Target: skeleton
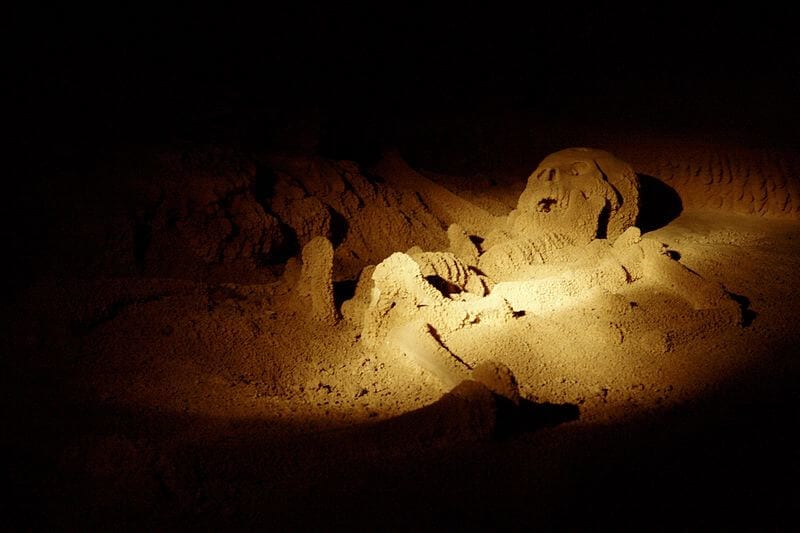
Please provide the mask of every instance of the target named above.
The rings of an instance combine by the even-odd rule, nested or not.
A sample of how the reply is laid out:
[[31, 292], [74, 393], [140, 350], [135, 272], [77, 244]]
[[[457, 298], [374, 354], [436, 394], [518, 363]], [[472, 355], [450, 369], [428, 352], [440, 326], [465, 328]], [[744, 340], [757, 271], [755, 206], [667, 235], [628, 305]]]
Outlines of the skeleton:
[[630, 166], [604, 151], [584, 148], [570, 148], [547, 156], [529, 178], [525, 189], [519, 198], [516, 209], [510, 213], [503, 228], [492, 233], [484, 240], [484, 251], [479, 263], [481, 270], [499, 282], [518, 264], [531, 263], [546, 263], [566, 259], [559, 251], [568, 246], [583, 246], [595, 239], [614, 239], [635, 224], [638, 215], [639, 187], [637, 176]]
[[473, 366], [452, 353], [441, 341], [442, 337], [475, 323], [503, 323], [525, 313], [540, 314], [551, 312], [561, 306], [577, 304], [582, 296], [594, 290], [612, 294], [644, 277], [684, 298], [695, 309], [724, 308], [740, 321], [740, 309], [719, 284], [704, 279], [675, 261], [662, 243], [642, 237], [635, 224], [638, 214], [639, 184], [632, 167], [601, 150], [572, 148], [549, 155], [531, 175], [514, 211], [510, 213], [502, 227], [484, 237], [481, 250], [471, 250], [463, 230], [454, 225], [449, 230], [451, 252], [395, 253], [374, 268], [365, 269], [355, 297], [343, 309], [345, 317], [362, 325], [362, 339], [375, 346], [388, 344], [409, 357], [449, 387], [467, 378], [481, 379], [482, 372], [473, 372]]
[[529, 178], [527, 186], [519, 198], [517, 208], [509, 217], [509, 225], [515, 234], [534, 238], [545, 231], [563, 234], [576, 245], [585, 244], [596, 238], [614, 239], [635, 223], [638, 215], [639, 186], [638, 179], [632, 168], [609, 153], [599, 150], [580, 148], [572, 148], [557, 152], [545, 158]]

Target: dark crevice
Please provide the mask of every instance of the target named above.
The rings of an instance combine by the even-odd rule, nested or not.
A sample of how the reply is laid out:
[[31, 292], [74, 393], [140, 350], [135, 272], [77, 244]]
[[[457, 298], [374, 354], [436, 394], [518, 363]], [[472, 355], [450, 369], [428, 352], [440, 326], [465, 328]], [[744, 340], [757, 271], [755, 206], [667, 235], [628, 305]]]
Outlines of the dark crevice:
[[299, 241], [295, 230], [283, 222], [278, 218], [280, 222], [280, 228], [282, 239], [270, 249], [270, 253], [261, 256], [261, 264], [269, 266], [278, 265], [285, 262], [290, 258], [298, 255], [300, 251]]
[[222, 215], [230, 224], [231, 230], [224, 239], [220, 248], [217, 262], [221, 265], [225, 260], [225, 252], [229, 245], [233, 243], [240, 236], [241, 229], [230, 209], [233, 204], [235, 198], [249, 192], [249, 187], [237, 187], [226, 194], [219, 200], [219, 204]]
[[340, 168], [337, 172], [342, 181], [344, 185], [344, 190], [349, 192], [353, 194], [353, 196], [357, 198], [358, 202], [358, 208], [363, 208], [365, 204], [366, 200], [362, 197], [357, 189], [353, 185], [350, 180], [348, 176], [348, 172], [341, 169]]
[[606, 174], [597, 162], [596, 160], [592, 160], [596, 168], [601, 175], [602, 179], [606, 182], [608, 183], [608, 178]]
[[277, 180], [277, 176], [274, 170], [262, 164], [257, 164], [255, 176], [252, 185], [252, 192], [255, 200], [266, 214], [278, 220], [281, 237], [270, 249], [270, 254], [260, 256], [260, 263], [265, 266], [279, 265], [300, 252], [299, 240], [295, 230], [290, 226], [278, 215], [272, 211], [270, 200], [274, 197]]
[[341, 244], [346, 238], [349, 228], [349, 224], [345, 216], [334, 209], [329, 207], [331, 218], [330, 234], [331, 238], [331, 242], [334, 247], [335, 248]]
[[484, 251], [482, 245], [485, 239], [477, 235], [469, 235], [468, 237], [471, 242], [475, 245], [479, 252], [483, 252]]
[[385, 183], [385, 179], [372, 171], [367, 169], [361, 169], [361, 174], [369, 183], [373, 185], [377, 185]]
[[420, 193], [415, 191], [414, 194], [416, 198], [425, 210], [429, 211], [433, 211], [432, 210], [424, 199]]
[[745, 296], [731, 292], [726, 290], [727, 295], [732, 299], [740, 306], [742, 317], [742, 327], [749, 327], [757, 317], [758, 313], [754, 311], [750, 308], [750, 300]]
[[257, 202], [267, 211], [266, 201], [274, 196], [274, 191], [277, 180], [277, 176], [272, 169], [261, 164], [256, 164], [256, 170], [253, 182], [253, 193]]
[[425, 280], [444, 295], [457, 294], [461, 292], [461, 288], [454, 284], [437, 275], [432, 275], [427, 277], [426, 275]]
[[657, 178], [639, 173], [640, 190], [639, 195], [639, 216], [636, 225], [644, 232], [652, 231], [665, 226], [680, 215], [683, 209], [681, 198], [673, 188]]
[[223, 240], [221, 247], [220, 245], [217, 261], [218, 265], [224, 263], [226, 250], [237, 238], [240, 234], [241, 230], [234, 217], [226, 206], [222, 212], [223, 217], [230, 223], [231, 230]]
[[341, 310], [342, 303], [353, 298], [355, 294], [358, 279], [345, 279], [347, 280], [335, 281], [333, 283], [333, 296], [336, 309]]
[[608, 226], [611, 214], [611, 207], [610, 202], [606, 200], [605, 204], [598, 217], [598, 224], [596, 236], [597, 239], [607, 239], [607, 234]]
[[475, 266], [470, 266], [469, 265], [468, 270], [476, 274], [481, 276], [485, 276], [485, 274], [479, 267]]
[[580, 409], [578, 405], [566, 403], [567, 404], [536, 403], [526, 399], [521, 399], [518, 405], [509, 399], [495, 394], [495, 399], [497, 408], [496, 423], [494, 434], [495, 438], [502, 440], [526, 433], [580, 419]]
[[440, 334], [438, 332], [431, 324], [427, 324], [427, 329], [430, 334], [439, 345], [445, 350], [446, 350], [453, 359], [465, 368], [472, 371], [472, 366], [452, 352], [446, 345], [443, 341]]
[[621, 207], [624, 202], [624, 199], [621, 193], [617, 189], [609, 180], [607, 175], [602, 168], [599, 163], [595, 160], [594, 162], [595, 166], [600, 173], [602, 178], [614, 192], [616, 200], [616, 205]]

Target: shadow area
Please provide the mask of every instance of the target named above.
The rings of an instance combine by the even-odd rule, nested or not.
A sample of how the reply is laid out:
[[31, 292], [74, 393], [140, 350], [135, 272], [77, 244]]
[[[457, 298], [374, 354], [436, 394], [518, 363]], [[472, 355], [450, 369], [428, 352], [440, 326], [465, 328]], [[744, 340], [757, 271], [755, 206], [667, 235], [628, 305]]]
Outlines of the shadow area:
[[[20, 523], [45, 528], [56, 523], [73, 527], [105, 528], [120, 523], [143, 529], [235, 522], [243, 526], [275, 522], [278, 517], [298, 523], [328, 515], [332, 506], [343, 505], [348, 496], [367, 495], [377, 491], [395, 492], [420, 461], [426, 465], [465, 460], [464, 454], [528, 432], [578, 418], [576, 405], [538, 404], [524, 400], [517, 405], [473, 381], [465, 381], [432, 404], [390, 419], [310, 432], [303, 420], [225, 419], [188, 414], [85, 404], [62, 405], [61, 423], [48, 423], [32, 428], [9, 455], [18, 459], [17, 473], [10, 481], [18, 500], [14, 502]], [[327, 494], [327, 498], [314, 502], [313, 494]], [[41, 443], [32, 447], [24, 443]]]
[[[662, 516], [656, 530], [680, 529], [689, 517], [699, 517], [698, 527], [731, 526], [787, 530], [797, 515], [797, 450], [786, 432], [796, 421], [798, 365], [777, 364], [767, 357], [757, 372], [745, 372], [742, 383], [723, 388], [694, 401], [672, 405], [638, 418], [610, 425], [563, 424], [554, 432], [540, 430], [578, 417], [578, 406], [506, 401], [473, 382], [464, 382], [432, 404], [391, 419], [322, 431], [308, 432], [301, 420], [215, 419], [202, 415], [133, 409], [53, 398], [54, 407], [26, 402], [24, 417], [37, 428], [5, 452], [11, 466], [5, 481], [13, 489], [11, 523], [22, 529], [68, 528], [182, 529], [256, 529], [267, 524], [302, 530], [324, 526], [356, 530], [378, 527], [405, 530], [420, 528], [497, 529], [502, 528], [589, 529], [612, 524], [628, 530]], [[777, 360], [794, 361], [794, 342], [788, 338], [785, 346], [774, 347]]]
[[564, 423], [578, 420], [580, 416], [580, 408], [574, 404], [537, 403], [526, 399], [521, 399], [518, 405], [506, 398], [495, 395], [495, 400], [497, 404], [497, 415], [494, 433], [494, 437], [500, 440], [508, 439], [526, 433], [530, 433], [544, 428], [557, 426]]
[[[465, 380], [432, 404], [387, 420], [334, 430], [327, 436], [336, 441], [336, 435], [342, 437], [341, 442], [358, 442], [360, 451], [372, 450], [379, 455], [400, 453], [404, 455], [410, 452], [415, 456], [420, 450], [447, 449], [469, 442], [499, 441], [578, 419], [580, 415], [579, 406], [571, 404], [536, 403], [522, 398], [518, 403], [494, 393], [485, 386], [475, 381]], [[401, 442], [396, 439], [399, 434], [404, 436]]]
[[639, 208], [639, 216], [637, 224], [643, 233], [655, 230], [665, 226], [675, 219], [682, 213], [683, 207], [682, 201], [676, 190], [656, 177], [643, 174], [638, 174], [640, 185]]
[[746, 296], [734, 293], [726, 290], [726, 292], [730, 298], [734, 300], [740, 307], [741, 311], [741, 323], [742, 327], [749, 327], [759, 314], [750, 308], [750, 300]]

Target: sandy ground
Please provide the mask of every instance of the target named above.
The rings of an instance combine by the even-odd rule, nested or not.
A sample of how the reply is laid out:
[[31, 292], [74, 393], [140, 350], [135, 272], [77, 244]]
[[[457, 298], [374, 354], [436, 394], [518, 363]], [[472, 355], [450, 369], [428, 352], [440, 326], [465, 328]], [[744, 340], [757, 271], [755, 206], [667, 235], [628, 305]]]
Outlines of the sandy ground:
[[[69, 254], [71, 240], [55, 243], [53, 265], [39, 271], [8, 312], [5, 413], [12, 426], [2, 439], [7, 452], [6, 479], [16, 497], [6, 504], [20, 526], [246, 527], [281, 526], [427, 529], [435, 527], [641, 527], [652, 529], [746, 526], [761, 529], [796, 527], [798, 450], [792, 434], [797, 396], [800, 246], [795, 159], [739, 149], [733, 163], [702, 146], [683, 151], [660, 144], [617, 144], [612, 148], [638, 171], [663, 179], [681, 199], [684, 211], [642, 237], [667, 246], [674, 261], [725, 290], [727, 305], [697, 309], [688, 295], [646, 276], [610, 294], [591, 291], [545, 312], [519, 314], [501, 323], [483, 322], [443, 333], [439, 341], [470, 366], [493, 360], [513, 371], [521, 399], [519, 406], [470, 381], [453, 388], [391, 345], [367, 343], [364, 322], [346, 317], [326, 323], [300, 292], [302, 246], [321, 233], [332, 241], [335, 315], [352, 296], [360, 269], [417, 245], [427, 251], [447, 248], [446, 226], [454, 222], [477, 228], [509, 215], [528, 177], [499, 170], [468, 178], [434, 171], [364, 170], [351, 163], [266, 155], [198, 177], [196, 169], [214, 166], [202, 159], [191, 159], [193, 189], [181, 180], [187, 164], [166, 158], [112, 187], [110, 205], [134, 190], [128, 212], [106, 208], [124, 223], [109, 222], [107, 232], [66, 222], [70, 233], [87, 251]], [[265, 266], [257, 260], [261, 255], [280, 258]], [[692, 512], [704, 521], [685, 522]]]

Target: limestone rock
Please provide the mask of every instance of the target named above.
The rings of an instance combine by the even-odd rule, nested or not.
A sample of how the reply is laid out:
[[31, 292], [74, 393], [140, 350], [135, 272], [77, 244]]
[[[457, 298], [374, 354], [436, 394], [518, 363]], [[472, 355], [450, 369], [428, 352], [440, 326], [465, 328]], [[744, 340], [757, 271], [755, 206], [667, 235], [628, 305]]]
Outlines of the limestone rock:
[[526, 266], [546, 263], [555, 259], [561, 259], [559, 251], [570, 244], [570, 240], [560, 234], [550, 233], [543, 233], [536, 239], [521, 237], [502, 242], [488, 249], [480, 258], [478, 264], [479, 270], [495, 281], [503, 281], [514, 278], [516, 273]]
[[439, 289], [445, 294], [463, 291], [470, 276], [469, 268], [462, 261], [453, 254], [449, 252], [421, 252], [423, 253], [410, 254], [412, 258], [420, 267], [420, 271], [423, 277]]
[[369, 304], [363, 315], [362, 339], [369, 343], [378, 343], [395, 327], [413, 320], [422, 320], [431, 325], [442, 334], [454, 331], [470, 324], [479, 323], [500, 323], [511, 318], [514, 314], [510, 306], [503, 298], [491, 294], [485, 297], [458, 301], [448, 297], [426, 280], [419, 265], [412, 257], [402, 253], [395, 253], [376, 266], [372, 274], [373, 286], [371, 291]]
[[505, 365], [501, 363], [493, 361], [487, 361], [476, 366], [472, 373], [472, 379], [484, 385], [494, 393], [510, 400], [515, 404], [519, 405], [520, 397], [519, 387], [516, 378], [511, 370]]
[[271, 203], [272, 210], [295, 232], [298, 244], [304, 247], [314, 236], [323, 236], [331, 239], [331, 212], [317, 197], [309, 197], [294, 199], [276, 196]]
[[340, 318], [334, 302], [332, 273], [333, 269], [333, 258], [334, 252], [332, 244], [326, 237], [314, 237], [302, 250], [302, 268], [297, 288], [299, 295], [310, 299], [310, 308], [313, 318], [328, 324], [335, 324]]
[[341, 311], [344, 318], [351, 323], [360, 323], [370, 302], [370, 297], [373, 286], [372, 275], [375, 269], [375, 265], [368, 265], [363, 269], [359, 275], [354, 293], [353, 298], [342, 303]]
[[454, 387], [468, 377], [469, 367], [452, 353], [436, 338], [434, 329], [428, 324], [421, 321], [412, 321], [393, 329], [388, 338], [389, 342], [411, 359], [411, 361], [439, 380], [444, 385], [448, 388]]
[[452, 253], [466, 264], [472, 266], [477, 265], [479, 253], [478, 249], [461, 226], [457, 224], [451, 224], [448, 228], [447, 233], [449, 244], [449, 251]]

